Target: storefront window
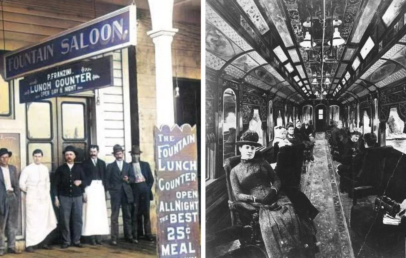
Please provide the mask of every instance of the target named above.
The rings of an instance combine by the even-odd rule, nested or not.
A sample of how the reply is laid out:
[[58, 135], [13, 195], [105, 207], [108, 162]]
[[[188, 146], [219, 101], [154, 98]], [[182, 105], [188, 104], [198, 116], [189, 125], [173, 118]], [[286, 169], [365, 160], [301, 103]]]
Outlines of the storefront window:
[[63, 122], [62, 120], [63, 139], [84, 139], [85, 134], [84, 127], [85, 123], [84, 114], [85, 110], [84, 109], [84, 105], [80, 104], [72, 103], [62, 103], [62, 116]]
[[389, 117], [386, 126], [386, 145], [389, 145], [402, 152], [406, 153], [406, 135], [404, 132], [404, 121], [399, 117], [397, 108], [393, 106], [390, 110], [390, 112]]
[[27, 135], [28, 139], [51, 139], [51, 104], [48, 102], [37, 102], [33, 103], [27, 103], [27, 127], [28, 125]]
[[3, 80], [1, 76], [0, 77], [0, 116], [9, 116], [11, 113], [11, 105], [10, 101], [11, 101], [10, 91], [10, 87], [8, 83]]
[[43, 154], [42, 163], [43, 164], [49, 169], [50, 172], [52, 169], [52, 145], [49, 143], [29, 143], [28, 146], [28, 150], [27, 157], [29, 157], [29, 163], [31, 163], [33, 162], [32, 158], [32, 154], [34, 150], [38, 149], [42, 150]]

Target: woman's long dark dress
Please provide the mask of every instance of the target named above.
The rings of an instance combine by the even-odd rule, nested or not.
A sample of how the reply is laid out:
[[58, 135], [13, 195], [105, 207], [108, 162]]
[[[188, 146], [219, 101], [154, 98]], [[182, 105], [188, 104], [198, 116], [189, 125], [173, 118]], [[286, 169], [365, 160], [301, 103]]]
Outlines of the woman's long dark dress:
[[[263, 203], [264, 205], [274, 203], [278, 198], [278, 202], [282, 209], [275, 211], [271, 211], [266, 206], [262, 205], [259, 212], [259, 222], [262, 236], [269, 258], [280, 257], [314, 257], [316, 248], [315, 243], [315, 229], [312, 221], [306, 218], [301, 218], [295, 213], [294, 209], [289, 200], [286, 196], [281, 196], [272, 200], [271, 203]], [[280, 181], [277, 175], [270, 165], [265, 160], [259, 159], [253, 159], [251, 160], [242, 160], [240, 164], [233, 168], [230, 175], [230, 179], [233, 191], [237, 201], [243, 201], [250, 202], [251, 196], [255, 196], [256, 198], [261, 200], [270, 194], [272, 185], [279, 192], [281, 185]]]

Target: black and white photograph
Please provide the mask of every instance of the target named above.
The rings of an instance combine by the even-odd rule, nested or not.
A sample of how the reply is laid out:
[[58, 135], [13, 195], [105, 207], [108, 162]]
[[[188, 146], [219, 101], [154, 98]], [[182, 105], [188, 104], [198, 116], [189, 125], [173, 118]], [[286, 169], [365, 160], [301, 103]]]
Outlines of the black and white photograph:
[[351, 0], [206, 0], [205, 5], [205, 31], [203, 36], [205, 43], [205, 204], [205, 251], [208, 258], [330, 257], [363, 258], [405, 257], [406, 161], [406, 26], [406, 1]]
[[200, 156], [201, 7], [201, 0], [0, 0], [0, 256], [29, 258], [140, 257], [148, 258], [201, 257], [200, 242], [201, 229], [200, 218]]

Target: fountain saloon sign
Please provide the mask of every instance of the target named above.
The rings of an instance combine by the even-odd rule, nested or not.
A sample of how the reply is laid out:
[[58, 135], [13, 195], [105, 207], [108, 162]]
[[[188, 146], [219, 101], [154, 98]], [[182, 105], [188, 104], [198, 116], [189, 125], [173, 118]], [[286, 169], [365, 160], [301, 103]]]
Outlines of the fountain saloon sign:
[[86, 23], [49, 38], [33, 46], [28, 47], [6, 54], [4, 58], [5, 76], [6, 80], [23, 76], [29, 73], [65, 63], [70, 61], [77, 60], [122, 48], [132, 45], [136, 45], [136, 6], [129, 6]]

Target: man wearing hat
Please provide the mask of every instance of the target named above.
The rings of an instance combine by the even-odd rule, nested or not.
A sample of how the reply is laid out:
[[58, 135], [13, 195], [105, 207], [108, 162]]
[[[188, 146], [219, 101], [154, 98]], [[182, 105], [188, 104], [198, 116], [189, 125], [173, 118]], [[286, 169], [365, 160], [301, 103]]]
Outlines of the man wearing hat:
[[19, 186], [17, 170], [15, 166], [8, 164], [9, 159], [13, 154], [5, 148], [1, 148], [0, 151], [0, 255], [5, 255], [5, 231], [7, 231], [8, 247], [8, 253], [17, 253], [15, 249], [15, 239], [17, 231], [18, 223], [18, 211], [20, 196], [20, 190]]
[[[73, 241], [73, 246], [78, 247], [83, 247], [80, 240], [82, 229], [82, 217], [83, 195], [85, 186], [85, 175], [81, 165], [74, 163], [77, 153], [77, 152], [74, 146], [67, 146], [63, 152], [66, 163], [58, 167], [55, 173], [55, 206], [59, 207], [60, 215], [60, 219], [59, 223], [61, 224], [62, 237], [63, 243], [61, 247], [64, 249], [69, 247]], [[72, 234], [73, 239], [70, 238]], [[71, 233], [71, 227], [73, 232]]]
[[105, 180], [106, 188], [110, 192], [111, 210], [111, 245], [117, 245], [118, 231], [118, 221], [120, 206], [122, 210], [124, 230], [124, 234], [127, 241], [134, 244], [136, 242], [132, 234], [131, 217], [131, 211], [133, 203], [133, 195], [130, 183], [135, 183], [135, 177], [133, 167], [131, 166], [123, 160], [124, 156], [124, 149], [118, 144], [113, 147], [113, 154], [117, 160], [107, 166], [106, 175], [106, 182]]
[[101, 246], [101, 235], [108, 235], [110, 231], [109, 230], [107, 210], [105, 196], [105, 187], [106, 165], [104, 161], [98, 158], [99, 145], [91, 145], [89, 149], [90, 158], [84, 161], [82, 165], [86, 177], [85, 182], [86, 187], [85, 190], [85, 202], [83, 206], [83, 224], [82, 235], [90, 237], [90, 244], [93, 245], [97, 244]]
[[132, 184], [132, 188], [134, 196], [134, 201], [132, 217], [133, 229], [133, 235], [135, 239], [137, 239], [138, 231], [141, 232], [145, 229], [145, 239], [152, 241], [151, 233], [150, 216], [150, 201], [154, 199], [151, 190], [154, 180], [150, 167], [149, 163], [141, 161], [140, 158], [141, 151], [138, 145], [133, 145], [130, 152], [132, 157], [132, 162], [131, 164], [134, 170], [135, 174], [135, 183]]

